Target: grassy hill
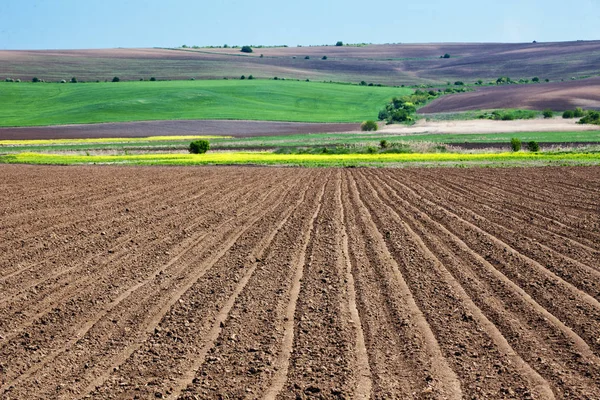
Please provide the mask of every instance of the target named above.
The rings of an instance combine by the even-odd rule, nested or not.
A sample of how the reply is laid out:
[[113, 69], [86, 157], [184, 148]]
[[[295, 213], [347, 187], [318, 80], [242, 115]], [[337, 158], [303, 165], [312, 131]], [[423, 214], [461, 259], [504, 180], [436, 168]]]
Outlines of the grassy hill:
[[410, 89], [277, 80], [218, 80], [210, 81], [125, 82], [63, 84], [49, 83], [0, 83], [0, 126], [25, 126], [137, 121], [191, 119], [221, 119], [320, 122], [358, 122], [368, 119], [375, 119], [379, 110], [393, 97], [411, 93]]

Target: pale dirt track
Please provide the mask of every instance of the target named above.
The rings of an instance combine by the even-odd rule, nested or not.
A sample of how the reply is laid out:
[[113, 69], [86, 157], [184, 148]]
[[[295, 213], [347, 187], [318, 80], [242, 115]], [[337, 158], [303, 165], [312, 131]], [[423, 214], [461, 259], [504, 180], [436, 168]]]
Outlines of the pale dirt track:
[[58, 167], [0, 166], [0, 366], [0, 399], [262, 398], [487, 399], [600, 399], [600, 168], [376, 170], [372, 169]]
[[497, 133], [522, 132], [563, 132], [586, 131], [596, 131], [600, 129], [597, 125], [577, 124], [575, 119], [564, 119], [560, 117], [550, 119], [540, 119], [505, 121], [483, 120], [434, 121], [419, 120], [416, 124], [411, 126], [399, 125], [387, 125], [380, 128], [379, 132], [383, 133], [412, 135], [421, 133], [440, 134], [474, 134]]

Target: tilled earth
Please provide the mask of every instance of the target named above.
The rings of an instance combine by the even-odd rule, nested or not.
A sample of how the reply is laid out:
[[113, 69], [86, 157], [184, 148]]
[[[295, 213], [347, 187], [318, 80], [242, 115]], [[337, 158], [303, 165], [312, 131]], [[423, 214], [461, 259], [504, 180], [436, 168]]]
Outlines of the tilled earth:
[[600, 168], [470, 169], [359, 169], [64, 167], [0, 166], [0, 399], [157, 399], [255, 399], [365, 398], [386, 399], [600, 399]]

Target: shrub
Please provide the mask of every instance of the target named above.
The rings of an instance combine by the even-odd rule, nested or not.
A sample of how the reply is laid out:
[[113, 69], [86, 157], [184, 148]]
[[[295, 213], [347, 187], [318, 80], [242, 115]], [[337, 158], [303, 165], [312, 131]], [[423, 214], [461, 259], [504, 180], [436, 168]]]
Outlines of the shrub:
[[254, 79], [253, 75], [249, 75], [248, 78], [250, 80]]
[[264, 55], [262, 54], [261, 53], [260, 58], [264, 58]]
[[532, 80], [533, 82], [538, 83], [540, 81], [539, 77], [533, 77]]
[[33, 77], [32, 80], [33, 83], [37, 83], [40, 82], [40, 79], [36, 77]]
[[371, 120], [366, 120], [368, 121], [364, 121], [361, 125], [361, 131], [377, 131], [378, 127], [376, 122]]
[[593, 124], [600, 125], [600, 112], [591, 110], [587, 112], [587, 113], [584, 117], [580, 119], [579, 123], [582, 124]]
[[343, 42], [342, 41], [338, 41], [337, 43], [336, 41], [336, 46], [339, 46], [337, 47], [342, 46], [343, 46]]
[[546, 109], [544, 110], [543, 110], [542, 114], [544, 117], [545, 118], [552, 118], [554, 115], [553, 111], [550, 109]]
[[327, 60], [327, 56], [324, 56], [320, 59], [324, 60]]
[[376, 151], [378, 151], [376, 147], [370, 146], [365, 150], [370, 154], [374, 154], [378, 152]]
[[534, 141], [529, 141], [527, 144], [527, 149], [531, 152], [538, 152], [539, 150], [539, 146], [538, 142]]
[[245, 80], [246, 78], [243, 74], [240, 78], [241, 80]]
[[584, 113], [583, 109], [578, 107], [574, 111], [574, 117], [577, 118], [583, 117], [585, 113]]
[[362, 86], [366, 86], [367, 84], [364, 80], [360, 82], [361, 87]]
[[10, 78], [6, 78], [5, 81], [6, 82], [14, 82], [14, 79]]
[[189, 152], [193, 154], [201, 154], [205, 153], [209, 150], [210, 146], [208, 141], [206, 140], [198, 140], [191, 142], [191, 143], [189, 147]]
[[384, 110], [380, 110], [378, 116], [378, 120], [385, 120], [389, 118], [390, 114], [388, 110], [386, 109], [382, 109]]
[[442, 56], [440, 58], [448, 59], [452, 57], [447, 53]]
[[512, 138], [511, 141], [511, 148], [513, 152], [517, 152], [521, 150], [521, 145], [522, 147], [521, 140], [517, 138]]
[[156, 78], [155, 77], [151, 77], [150, 80], [151, 81], [156, 81]]
[[112, 79], [112, 82], [120, 82], [120, 78], [116, 76]]
[[389, 144], [387, 140], [381, 140], [380, 143], [380, 147], [381, 149], [385, 149], [389, 148]]
[[574, 118], [574, 111], [570, 110], [567, 110], [563, 112], [562, 118], [566, 119], [570, 119]]
[[76, 77], [72, 77], [70, 81], [72, 83], [77, 83], [77, 79]]
[[249, 46], [245, 45], [247, 46], [242, 46], [241, 50], [239, 51], [246, 53], [252, 53], [253, 51], [253, 49]]
[[305, 59], [308, 59], [306, 60], [310, 59], [310, 56], [305, 56], [304, 60]]
[[454, 85], [459, 86], [463, 86], [464, 84], [464, 82], [460, 81], [456, 81], [454, 84]]
[[63, 84], [67, 82], [67, 81], [63, 79], [63, 80], [60, 81], [61, 84]]

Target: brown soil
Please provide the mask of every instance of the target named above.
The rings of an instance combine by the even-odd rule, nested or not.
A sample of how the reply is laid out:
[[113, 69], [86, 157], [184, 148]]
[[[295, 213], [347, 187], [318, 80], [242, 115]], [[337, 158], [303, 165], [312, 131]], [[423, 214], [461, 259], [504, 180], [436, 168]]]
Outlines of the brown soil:
[[0, 397], [4, 399], [146, 398], [201, 399], [208, 398], [505, 399], [600, 399], [600, 167], [517, 169], [301, 169], [289, 168], [45, 167], [0, 165], [0, 233]]
[[522, 85], [507, 85], [491, 87], [484, 87], [472, 92], [463, 93], [441, 97], [419, 110], [419, 113], [425, 114], [474, 110], [508, 109], [512, 108], [540, 110], [549, 109], [560, 111], [581, 107], [587, 109], [600, 109], [600, 78], [596, 78], [552, 83], [546, 83]]
[[[252, 54], [241, 53], [239, 49], [118, 49], [82, 50], [0, 51], [0, 76], [30, 81], [34, 76], [49, 81], [70, 80], [74, 75], [80, 81], [110, 80], [116, 75], [123, 80], [156, 79], [206, 79], [239, 78], [242, 74], [262, 78], [284, 77], [304, 80], [358, 82], [363, 81], [392, 85], [453, 82], [459, 80], [467, 82], [496, 80], [500, 76], [508, 76], [514, 79], [538, 77], [556, 80], [597, 75], [600, 62], [600, 41], [578, 41], [574, 42], [540, 43], [450, 43], [370, 45], [366, 46], [329, 46], [274, 48], [256, 48]], [[451, 59], [439, 58], [446, 53], [450, 53]]]
[[12, 128], [0, 128], [0, 140], [37, 139], [114, 138], [190, 135], [212, 135], [241, 137], [264, 136], [310, 133], [346, 132], [359, 130], [361, 124], [351, 123], [306, 123], [255, 121], [209, 120], [175, 120], [171, 121], [155, 121], [74, 125]]

